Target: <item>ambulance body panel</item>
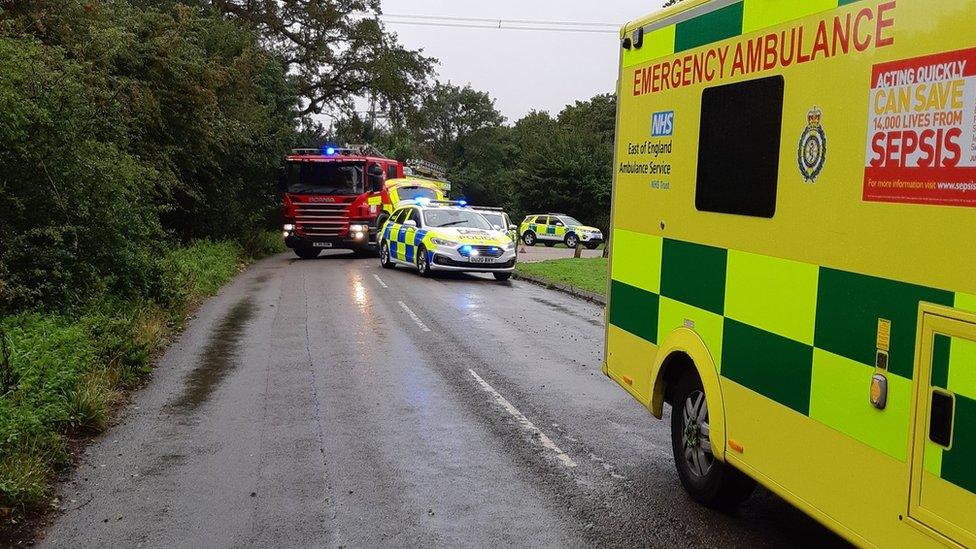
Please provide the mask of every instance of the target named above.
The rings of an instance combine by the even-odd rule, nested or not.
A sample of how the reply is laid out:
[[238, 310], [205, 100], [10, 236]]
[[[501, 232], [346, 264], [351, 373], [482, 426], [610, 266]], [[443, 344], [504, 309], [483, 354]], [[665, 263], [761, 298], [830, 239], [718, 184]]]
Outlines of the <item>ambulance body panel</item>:
[[685, 356], [700, 379], [711, 415], [709, 441], [715, 459], [744, 472], [860, 546], [976, 545], [976, 253], [976, 30], [976, 3], [967, 0], [911, 1], [686, 0], [673, 8], [629, 24], [623, 29], [616, 146], [605, 372], [659, 418]]

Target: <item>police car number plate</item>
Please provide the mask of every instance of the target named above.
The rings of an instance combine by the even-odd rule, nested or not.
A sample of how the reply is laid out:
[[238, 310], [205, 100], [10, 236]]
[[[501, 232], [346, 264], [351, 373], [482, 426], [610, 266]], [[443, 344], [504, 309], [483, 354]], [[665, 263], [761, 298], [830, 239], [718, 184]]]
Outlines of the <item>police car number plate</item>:
[[471, 257], [470, 260], [471, 263], [493, 263], [497, 260], [496, 259], [491, 257], [485, 257], [481, 256], [483, 257]]
[[333, 246], [334, 245], [330, 242], [313, 242], [312, 245], [315, 248], [332, 248]]

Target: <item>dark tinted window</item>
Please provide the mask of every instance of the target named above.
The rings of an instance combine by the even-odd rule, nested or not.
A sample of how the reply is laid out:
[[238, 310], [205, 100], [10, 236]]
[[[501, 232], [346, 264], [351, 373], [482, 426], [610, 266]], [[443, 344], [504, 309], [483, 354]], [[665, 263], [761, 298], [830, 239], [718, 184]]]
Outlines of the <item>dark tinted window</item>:
[[398, 174], [397, 173], [397, 166], [394, 164], [392, 164], [387, 166], [387, 179], [396, 179]]
[[784, 81], [781, 75], [767, 78], [709, 88], [703, 91], [698, 154], [698, 168], [696, 198], [696, 209], [703, 211], [771, 218], [775, 214], [777, 190], [784, 90]]
[[548, 223], [548, 217], [546, 216], [537, 216], [535, 222], [536, 224], [545, 225], [549, 224]]
[[412, 220], [416, 223], [418, 227], [421, 226], [421, 221], [419, 211], [415, 208], [411, 208], [408, 215], [407, 219]]

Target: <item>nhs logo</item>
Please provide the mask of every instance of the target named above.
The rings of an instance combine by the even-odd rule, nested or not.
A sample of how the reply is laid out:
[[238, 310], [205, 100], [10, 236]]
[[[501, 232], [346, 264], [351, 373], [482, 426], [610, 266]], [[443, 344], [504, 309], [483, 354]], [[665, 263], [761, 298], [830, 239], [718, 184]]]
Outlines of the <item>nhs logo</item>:
[[670, 136], [673, 134], [674, 118], [674, 111], [665, 111], [661, 112], [653, 113], [651, 120], [651, 137], [657, 137]]

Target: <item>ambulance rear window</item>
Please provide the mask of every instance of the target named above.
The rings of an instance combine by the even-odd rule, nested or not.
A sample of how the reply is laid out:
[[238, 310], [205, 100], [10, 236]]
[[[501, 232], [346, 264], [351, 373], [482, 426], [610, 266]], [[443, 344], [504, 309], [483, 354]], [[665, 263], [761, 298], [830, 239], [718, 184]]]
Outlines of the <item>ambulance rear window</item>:
[[784, 88], [784, 80], [781, 75], [710, 88], [703, 90], [698, 153], [698, 169], [696, 195], [696, 208], [702, 211], [772, 218], [776, 209]]

